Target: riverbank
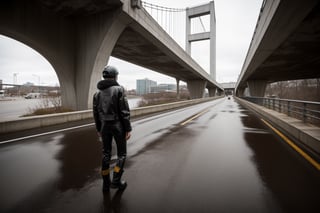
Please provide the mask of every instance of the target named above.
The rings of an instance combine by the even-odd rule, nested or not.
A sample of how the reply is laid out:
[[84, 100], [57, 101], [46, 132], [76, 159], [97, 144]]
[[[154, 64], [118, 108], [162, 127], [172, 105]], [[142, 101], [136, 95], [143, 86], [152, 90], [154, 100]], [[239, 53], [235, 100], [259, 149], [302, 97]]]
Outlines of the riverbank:
[[[0, 103], [0, 121], [4, 121], [17, 119], [26, 114], [30, 113], [30, 109], [31, 110], [41, 105], [42, 99], [25, 99], [22, 97], [2, 97]], [[128, 101], [130, 109], [138, 108], [138, 104], [141, 99], [141, 97], [137, 96], [128, 96]]]

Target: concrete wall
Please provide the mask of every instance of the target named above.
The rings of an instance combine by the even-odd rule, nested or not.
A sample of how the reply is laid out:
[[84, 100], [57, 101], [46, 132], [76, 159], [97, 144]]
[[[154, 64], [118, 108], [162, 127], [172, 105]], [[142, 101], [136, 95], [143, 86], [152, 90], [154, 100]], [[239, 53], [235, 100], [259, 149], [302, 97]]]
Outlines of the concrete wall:
[[[58, 124], [62, 124], [67, 122], [78, 121], [88, 119], [93, 119], [93, 114], [92, 110], [83, 110], [85, 111], [80, 111], [68, 113], [62, 113], [49, 115], [35, 116], [30, 117], [26, 118], [22, 118], [15, 120], [10, 121], [0, 122], [0, 134], [4, 134], [14, 132], [31, 129], [44, 127]], [[131, 110], [131, 117], [133, 118], [149, 114], [188, 106], [196, 104], [221, 98], [222, 97], [216, 97], [190, 100], [152, 106], [136, 108]]]

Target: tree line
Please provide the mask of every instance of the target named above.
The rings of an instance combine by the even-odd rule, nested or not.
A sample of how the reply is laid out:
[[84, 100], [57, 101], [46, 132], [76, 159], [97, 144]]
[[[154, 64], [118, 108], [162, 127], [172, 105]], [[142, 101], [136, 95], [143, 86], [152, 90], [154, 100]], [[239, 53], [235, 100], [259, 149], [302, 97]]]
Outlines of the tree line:
[[275, 97], [283, 99], [293, 99], [298, 100], [311, 101], [320, 102], [320, 78], [316, 79], [308, 79], [289, 81], [284, 81], [272, 83], [267, 86], [266, 91], [266, 96], [271, 97]]

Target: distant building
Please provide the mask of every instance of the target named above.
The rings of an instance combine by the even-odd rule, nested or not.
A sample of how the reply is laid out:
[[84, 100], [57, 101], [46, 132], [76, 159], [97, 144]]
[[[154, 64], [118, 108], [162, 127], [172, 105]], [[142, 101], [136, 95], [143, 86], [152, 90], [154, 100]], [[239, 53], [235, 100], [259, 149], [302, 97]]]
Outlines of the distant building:
[[176, 92], [176, 84], [159, 84], [159, 85], [151, 87], [151, 93], [167, 92]]
[[142, 95], [146, 94], [151, 93], [151, 87], [157, 86], [157, 82], [155, 81], [150, 80], [146, 78], [144, 79], [139, 79], [135, 82], [137, 82], [136, 87], [136, 91], [137, 95]]

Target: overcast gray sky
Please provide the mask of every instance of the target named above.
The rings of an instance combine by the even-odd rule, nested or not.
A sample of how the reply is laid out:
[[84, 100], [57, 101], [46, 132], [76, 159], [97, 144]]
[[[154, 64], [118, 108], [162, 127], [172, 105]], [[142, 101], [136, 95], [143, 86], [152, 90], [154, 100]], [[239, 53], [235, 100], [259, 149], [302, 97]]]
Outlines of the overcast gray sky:
[[[262, 2], [262, 0], [215, 0], [216, 24], [216, 42], [217, 46], [216, 53], [216, 71], [217, 81], [221, 83], [224, 82], [236, 81], [241, 70], [254, 30]], [[17, 83], [22, 84], [26, 82], [31, 82], [37, 85], [40, 79], [41, 85], [54, 85], [58, 84], [58, 80], [54, 70], [51, 66], [40, 54], [21, 43], [0, 34], [0, 78], [5, 83], [13, 83], [13, 75], [17, 72]], [[112, 57], [108, 62], [120, 69], [119, 82], [128, 89], [135, 89], [136, 79], [148, 78], [159, 83], [175, 83], [175, 79], [117, 59]], [[192, 44], [192, 57], [209, 73], [209, 41], [202, 42], [197, 42]], [[208, 0], [144, 0], [147, 2], [166, 7], [181, 8], [191, 7], [208, 3]], [[174, 22], [175, 28], [172, 33], [177, 42], [184, 48], [185, 38], [184, 34], [185, 30], [185, 26]], [[206, 29], [210, 28], [205, 16], [202, 20]], [[195, 24], [200, 26], [199, 20], [194, 20]], [[183, 21], [185, 16], [180, 17]], [[177, 20], [179, 21], [179, 16], [177, 15]]]

